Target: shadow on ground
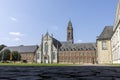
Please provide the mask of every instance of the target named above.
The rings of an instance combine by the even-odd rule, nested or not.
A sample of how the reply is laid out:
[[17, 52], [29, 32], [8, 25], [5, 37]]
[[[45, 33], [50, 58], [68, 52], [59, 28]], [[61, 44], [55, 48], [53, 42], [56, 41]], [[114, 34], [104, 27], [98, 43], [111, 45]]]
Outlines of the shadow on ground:
[[3, 80], [120, 80], [120, 67], [106, 66], [77, 66], [61, 67], [15, 67], [1, 66], [0, 69], [0, 80], [2, 79]]

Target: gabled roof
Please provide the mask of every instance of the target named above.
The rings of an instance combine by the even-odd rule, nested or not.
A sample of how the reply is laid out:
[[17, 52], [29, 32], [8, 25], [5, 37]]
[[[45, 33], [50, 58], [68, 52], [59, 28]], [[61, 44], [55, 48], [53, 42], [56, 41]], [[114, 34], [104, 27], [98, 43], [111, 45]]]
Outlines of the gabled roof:
[[22, 46], [12, 46], [6, 47], [2, 50], [9, 49], [11, 51], [17, 51], [21, 53], [24, 52], [35, 52], [37, 50], [38, 46], [36, 45], [26, 46], [20, 45]]
[[97, 40], [110, 40], [113, 34], [113, 26], [106, 26], [103, 31], [100, 35], [101, 36], [98, 36]]
[[60, 41], [59, 41], [52, 36], [50, 36], [48, 32], [47, 32], [44, 37], [50, 37], [52, 40], [53, 45], [57, 48], [60, 48], [61, 46], [61, 45]]

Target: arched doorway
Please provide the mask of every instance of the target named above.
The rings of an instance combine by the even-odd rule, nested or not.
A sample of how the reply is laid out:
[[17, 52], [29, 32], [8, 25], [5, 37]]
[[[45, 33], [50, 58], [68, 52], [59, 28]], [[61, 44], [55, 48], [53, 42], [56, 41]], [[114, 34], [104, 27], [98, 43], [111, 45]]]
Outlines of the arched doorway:
[[44, 57], [44, 63], [49, 63], [49, 57], [50, 56], [46, 55]]

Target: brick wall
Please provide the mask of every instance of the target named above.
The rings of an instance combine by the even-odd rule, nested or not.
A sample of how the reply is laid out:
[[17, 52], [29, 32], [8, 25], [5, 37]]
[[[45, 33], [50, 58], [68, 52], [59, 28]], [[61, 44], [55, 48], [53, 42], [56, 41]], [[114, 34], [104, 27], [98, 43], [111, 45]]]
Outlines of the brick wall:
[[28, 62], [34, 62], [35, 53], [20, 53], [21, 57], [21, 61], [26, 60]]
[[94, 50], [90, 50], [86, 51], [59, 51], [58, 56], [58, 63], [67, 63], [78, 64], [89, 63], [93, 63], [91, 64], [96, 63], [97, 63], [97, 58], [96, 51]]

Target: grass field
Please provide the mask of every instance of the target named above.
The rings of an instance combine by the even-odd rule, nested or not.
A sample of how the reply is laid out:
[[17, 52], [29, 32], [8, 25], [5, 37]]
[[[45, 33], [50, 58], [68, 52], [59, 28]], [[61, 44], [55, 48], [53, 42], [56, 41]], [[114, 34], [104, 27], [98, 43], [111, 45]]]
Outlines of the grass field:
[[75, 64], [42, 64], [30, 63], [0, 63], [0, 66], [78, 66]]
[[120, 66], [120, 64], [107, 64], [110, 66]]
[[0, 66], [120, 66], [120, 64], [99, 64], [93, 65], [89, 65], [75, 64], [44, 64], [30, 63], [0, 63]]

